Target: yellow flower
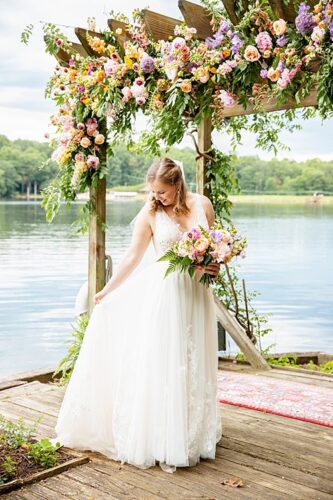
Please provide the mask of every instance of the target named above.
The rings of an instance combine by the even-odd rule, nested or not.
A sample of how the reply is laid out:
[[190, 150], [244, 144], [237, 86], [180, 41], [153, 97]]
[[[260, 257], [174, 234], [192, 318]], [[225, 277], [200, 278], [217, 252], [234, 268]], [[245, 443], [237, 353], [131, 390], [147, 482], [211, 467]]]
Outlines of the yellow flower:
[[228, 58], [230, 55], [230, 50], [228, 48], [224, 48], [222, 51], [223, 56], [226, 58]]
[[269, 58], [271, 55], [271, 51], [267, 49], [267, 50], [264, 51], [263, 56], [265, 58]]
[[90, 98], [85, 96], [82, 96], [84, 97], [80, 97], [82, 98], [80, 99], [83, 104], [86, 105], [90, 102]]
[[131, 70], [133, 66], [133, 62], [131, 58], [129, 56], [125, 56], [124, 59], [125, 64], [125, 68], [128, 70]]
[[217, 73], [217, 69], [214, 67], [210, 67], [209, 70], [211, 73], [216, 74]]
[[121, 35], [123, 32], [124, 31], [120, 28], [117, 28], [115, 32], [117, 35]]

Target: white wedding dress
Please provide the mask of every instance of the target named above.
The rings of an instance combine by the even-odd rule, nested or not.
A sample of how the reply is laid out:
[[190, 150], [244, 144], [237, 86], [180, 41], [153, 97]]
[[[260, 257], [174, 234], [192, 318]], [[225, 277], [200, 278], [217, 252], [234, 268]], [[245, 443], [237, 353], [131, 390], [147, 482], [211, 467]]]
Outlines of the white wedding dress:
[[[157, 461], [165, 471], [173, 472], [177, 466], [192, 466], [199, 462], [200, 458], [214, 458], [216, 446], [221, 437], [222, 427], [217, 402], [217, 325], [212, 291], [187, 274], [172, 273], [164, 279], [167, 263], [155, 261], [129, 278], [94, 308], [71, 379], [66, 390], [55, 429], [58, 436], [51, 441], [72, 448], [98, 451], [110, 458], [144, 468], [153, 466]], [[177, 224], [171, 220], [164, 210], [160, 209], [156, 213], [153, 243], [157, 258], [162, 255], [171, 243], [180, 238], [182, 234]], [[195, 194], [196, 223], [208, 227], [200, 196]]]

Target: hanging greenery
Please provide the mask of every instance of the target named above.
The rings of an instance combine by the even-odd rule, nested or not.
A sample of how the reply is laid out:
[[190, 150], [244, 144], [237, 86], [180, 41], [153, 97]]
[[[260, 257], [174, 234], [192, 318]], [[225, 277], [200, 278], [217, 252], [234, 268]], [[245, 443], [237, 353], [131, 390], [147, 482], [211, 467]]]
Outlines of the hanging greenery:
[[[96, 55], [84, 58], [74, 51], [72, 45], [56, 26], [48, 23], [44, 26], [47, 53], [56, 54], [60, 48], [68, 54], [68, 67], [57, 65], [47, 85], [46, 95], [55, 101], [58, 111], [50, 118], [55, 131], [51, 136], [51, 145], [54, 149], [53, 158], [59, 165], [59, 176], [44, 192], [44, 206], [50, 221], [57, 212], [60, 199], [70, 201], [106, 175], [103, 159], [105, 142], [111, 155], [114, 144], [121, 141], [140, 151], [158, 155], [161, 147], [169, 147], [180, 142], [188, 131], [195, 129], [204, 117], [211, 116], [215, 130], [224, 130], [231, 135], [230, 143], [233, 148], [240, 142], [242, 130], [257, 132], [259, 147], [277, 152], [283, 146], [279, 141], [279, 130], [288, 128], [291, 132], [298, 126], [294, 119], [299, 115], [293, 110], [271, 114], [260, 113], [263, 102], [272, 99], [284, 104], [292, 98], [299, 102], [314, 88], [318, 88], [318, 107], [300, 111], [305, 119], [317, 113], [324, 119], [333, 115], [333, 5], [331, 1], [322, 0], [311, 10], [309, 5], [301, 2], [294, 25], [275, 17], [267, 1], [261, 7], [250, 5], [238, 26], [233, 26], [222, 7], [222, 2], [205, 0], [203, 4], [212, 12], [212, 35], [204, 40], [197, 39], [195, 28], [181, 24], [175, 28], [174, 35], [167, 41], [154, 41], [147, 32], [140, 11], [135, 11], [131, 22], [123, 16], [118, 16], [119, 20], [126, 22], [130, 39], [121, 46], [118, 39], [123, 30], [104, 31], [98, 36], [91, 36], [87, 30], [87, 42]], [[208, 155], [208, 180], [217, 214], [227, 216], [230, 212], [229, 193], [237, 184], [231, 163], [231, 157], [213, 148], [209, 152], [198, 151], [199, 155]], [[240, 105], [254, 107], [259, 113], [250, 117], [245, 116], [225, 119], [225, 109]], [[133, 138], [133, 122], [139, 111], [148, 117], [148, 126], [135, 144]], [[33, 29], [30, 24], [22, 35], [22, 42], [27, 43]], [[94, 20], [89, 18], [88, 29], [95, 31]]]

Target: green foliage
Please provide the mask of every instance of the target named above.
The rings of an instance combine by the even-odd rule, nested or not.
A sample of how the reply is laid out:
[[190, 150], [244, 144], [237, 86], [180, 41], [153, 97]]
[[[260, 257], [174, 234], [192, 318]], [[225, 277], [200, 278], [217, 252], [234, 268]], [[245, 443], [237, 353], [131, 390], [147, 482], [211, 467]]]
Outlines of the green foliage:
[[71, 342], [68, 348], [66, 356], [58, 363], [53, 374], [53, 378], [61, 372], [60, 384], [64, 385], [67, 384], [70, 378], [80, 351], [85, 332], [88, 325], [89, 319], [87, 314], [83, 314], [77, 318], [76, 323], [73, 327], [72, 337]]
[[44, 438], [37, 442], [33, 443], [29, 443], [29, 450], [28, 457], [38, 464], [45, 468], [54, 467], [58, 462], [59, 458], [56, 452], [56, 447], [52, 445], [48, 438]]
[[[273, 330], [268, 325], [269, 315], [258, 314], [254, 302], [259, 293], [254, 290], [250, 291], [246, 291], [246, 300], [245, 300], [243, 284], [236, 266], [228, 266], [221, 266], [221, 271], [213, 287], [215, 295], [221, 300], [228, 310], [234, 313], [238, 321], [248, 334], [255, 337], [257, 339], [260, 352], [264, 353], [261, 343], [262, 338]], [[271, 346], [265, 350], [271, 348]]]
[[7, 419], [2, 415], [0, 415], [0, 442], [6, 444], [8, 448], [13, 449], [19, 448], [22, 444], [27, 442], [35, 433], [38, 425], [42, 417], [37, 418], [31, 426], [27, 426], [21, 418], [15, 423]]
[[290, 367], [299, 368], [300, 366], [297, 362], [297, 356], [293, 354], [283, 354], [277, 359], [270, 357], [267, 358], [267, 362], [272, 365], [281, 366], [286, 366]]
[[21, 42], [27, 45], [28, 44], [33, 31], [34, 26], [32, 24], [28, 24], [21, 34]]
[[327, 373], [332, 373], [333, 375], [333, 360], [332, 360], [320, 365], [320, 371]]
[[0, 457], [0, 485], [4, 484], [12, 479], [16, 474], [16, 462], [12, 457], [8, 456], [3, 456], [5, 457]]

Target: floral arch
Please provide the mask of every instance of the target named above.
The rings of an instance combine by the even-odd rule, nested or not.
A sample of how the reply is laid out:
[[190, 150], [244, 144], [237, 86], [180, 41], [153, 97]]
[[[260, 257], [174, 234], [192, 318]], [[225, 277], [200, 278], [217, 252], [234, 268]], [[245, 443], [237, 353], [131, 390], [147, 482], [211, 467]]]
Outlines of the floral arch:
[[[75, 33], [81, 43], [70, 42], [56, 25], [48, 23], [43, 26], [46, 51], [57, 58], [58, 64], [47, 85], [46, 96], [54, 99], [58, 111], [50, 119], [56, 130], [50, 141], [54, 150], [53, 157], [59, 165], [59, 175], [45, 191], [43, 203], [49, 221], [56, 215], [61, 198], [69, 202], [80, 192], [90, 189], [90, 199], [84, 210], [89, 217], [89, 295], [91, 303], [93, 295], [104, 285], [105, 275], [105, 193], [106, 155], [112, 155], [112, 147], [121, 140], [138, 151], [158, 155], [163, 143], [168, 147], [180, 142], [186, 133], [191, 133], [197, 153], [197, 190], [210, 196], [219, 216], [228, 216], [231, 205], [227, 195], [237, 183], [231, 164], [231, 157], [211, 146], [211, 129], [228, 131], [231, 144], [235, 147], [244, 129], [258, 133], [258, 146], [275, 152], [280, 146], [279, 131], [286, 128], [291, 131], [298, 127], [294, 117], [312, 118], [316, 113], [323, 118], [332, 117], [333, 107], [333, 4], [330, 0], [302, 3], [286, 0], [256, 3], [245, 0], [202, 0], [201, 5], [179, 0], [179, 7], [184, 19], [178, 20], [147, 10], [133, 12], [133, 20], [111, 13], [107, 29], [97, 33], [93, 17], [88, 19], [88, 29], [76, 28]], [[149, 118], [149, 125], [135, 144], [132, 133], [133, 119], [140, 110]], [[33, 28], [30, 24], [22, 34], [22, 42], [27, 43]]]

